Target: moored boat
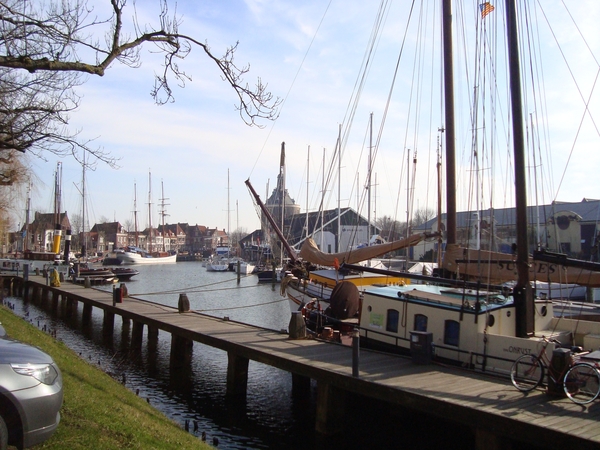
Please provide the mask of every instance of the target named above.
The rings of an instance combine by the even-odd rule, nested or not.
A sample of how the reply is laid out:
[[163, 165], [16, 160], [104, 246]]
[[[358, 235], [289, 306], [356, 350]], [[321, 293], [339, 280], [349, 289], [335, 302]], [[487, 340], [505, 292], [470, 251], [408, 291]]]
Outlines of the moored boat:
[[116, 257], [120, 260], [122, 264], [128, 265], [137, 264], [157, 264], [176, 263], [177, 255], [166, 252], [156, 252], [150, 253], [140, 248], [131, 246], [125, 248], [123, 252], [116, 253]]

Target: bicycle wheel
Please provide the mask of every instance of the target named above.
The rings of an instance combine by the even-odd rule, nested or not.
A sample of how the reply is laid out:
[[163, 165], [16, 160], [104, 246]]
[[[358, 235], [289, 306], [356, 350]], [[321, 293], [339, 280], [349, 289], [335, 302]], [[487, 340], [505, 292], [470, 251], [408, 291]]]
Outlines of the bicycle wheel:
[[569, 369], [564, 378], [563, 385], [565, 394], [574, 402], [578, 404], [585, 404], [591, 402], [597, 398], [600, 392], [600, 374], [594, 366], [584, 363], [578, 363]]
[[523, 392], [531, 391], [541, 384], [544, 376], [544, 367], [541, 362], [536, 356], [530, 355], [521, 355], [513, 364], [511, 370], [511, 380], [513, 385], [519, 390]]

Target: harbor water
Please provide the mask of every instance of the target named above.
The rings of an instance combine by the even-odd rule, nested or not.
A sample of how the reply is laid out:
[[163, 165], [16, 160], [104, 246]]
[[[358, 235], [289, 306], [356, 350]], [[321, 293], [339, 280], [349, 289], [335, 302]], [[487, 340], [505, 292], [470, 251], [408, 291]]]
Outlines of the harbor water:
[[[209, 442], [218, 437], [218, 448], [231, 449], [396, 448], [444, 448], [452, 441], [454, 447], [473, 448], [472, 431], [444, 420], [352, 395], [345, 399], [346, 415], [338, 436], [321, 436], [314, 432], [316, 408], [316, 382], [312, 382], [310, 391], [303, 399], [292, 395], [291, 374], [250, 360], [246, 400], [230, 399], [226, 395], [227, 354], [220, 350], [194, 342], [192, 366], [179, 372], [169, 369], [170, 335], [160, 331], [157, 350], [151, 352], [144, 341], [141, 352], [130, 352], [128, 337], [130, 330], [122, 329], [120, 320], [116, 319], [114, 334], [109, 338], [102, 335], [102, 312], [94, 309], [91, 324], [81, 325], [81, 310], [76, 317], [68, 319], [17, 298], [8, 298], [15, 306], [15, 313], [29, 320], [34, 325], [52, 332], [82, 357], [113, 376], [180, 425], [199, 437], [205, 432]], [[259, 284], [255, 275], [242, 276], [238, 284], [237, 274], [230, 272], [209, 272], [198, 262], [182, 262], [175, 264], [132, 266], [141, 272], [126, 283], [129, 295], [160, 304], [177, 307], [180, 293], [187, 294], [192, 309], [203, 313], [280, 331], [287, 330], [291, 314], [288, 301], [280, 295], [279, 285]], [[112, 285], [101, 288], [112, 291]]]

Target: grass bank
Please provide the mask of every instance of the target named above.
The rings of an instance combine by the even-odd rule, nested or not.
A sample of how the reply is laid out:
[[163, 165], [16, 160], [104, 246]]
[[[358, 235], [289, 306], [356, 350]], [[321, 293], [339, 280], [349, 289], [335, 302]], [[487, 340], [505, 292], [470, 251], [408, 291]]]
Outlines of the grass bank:
[[65, 345], [15, 315], [6, 307], [0, 306], [0, 321], [10, 337], [37, 346], [52, 356], [62, 371], [64, 386], [64, 401], [61, 413], [61, 422], [55, 434], [45, 443], [36, 448], [63, 450], [68, 449], [206, 449], [212, 448], [149, 405], [146, 400], [138, 397], [108, 375], [85, 361]]

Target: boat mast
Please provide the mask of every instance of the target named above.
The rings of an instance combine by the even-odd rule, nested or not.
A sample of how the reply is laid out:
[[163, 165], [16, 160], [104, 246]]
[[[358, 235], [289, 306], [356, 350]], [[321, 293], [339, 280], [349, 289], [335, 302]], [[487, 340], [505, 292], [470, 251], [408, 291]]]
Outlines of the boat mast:
[[527, 225], [527, 207], [526, 190], [525, 151], [520, 70], [517, 23], [516, 18], [516, 0], [506, 0], [507, 37], [509, 64], [511, 105], [514, 153], [515, 179], [517, 254], [516, 264], [518, 277], [514, 290], [514, 295], [516, 319], [516, 337], [525, 337], [533, 335], [534, 331], [533, 310], [533, 294], [529, 279], [529, 267]]
[[60, 253], [61, 227], [60, 213], [61, 209], [61, 197], [62, 175], [62, 165], [58, 161], [55, 178], [55, 182], [54, 213], [54, 231], [52, 252], [56, 254]]
[[148, 211], [149, 231], [148, 252], [152, 253], [152, 243], [153, 239], [152, 230], [151, 206], [152, 202], [151, 195], [151, 172], [149, 172], [149, 181], [148, 202]]
[[28, 230], [30, 217], [31, 197], [31, 180], [29, 180], [27, 194], [26, 210], [25, 219], [25, 224], [23, 238], [23, 244], [22, 249], [24, 253], [28, 249], [28, 245], [29, 241]]
[[438, 181], [437, 190], [437, 225], [438, 237], [437, 260], [438, 268], [442, 267], [442, 200], [442, 157], [440, 145], [440, 138], [438, 135], [438, 143], [437, 166], [437, 177]]
[[308, 238], [309, 233], [308, 229], [309, 225], [309, 207], [308, 209], [309, 201], [309, 186], [310, 180], [309, 182], [310, 168], [310, 146], [309, 144], [307, 151], [307, 178], [306, 205], [306, 209], [305, 226], [306, 234], [305, 238]]
[[135, 182], [134, 183], [134, 222], [135, 242], [135, 246], [138, 247], [139, 245], [138, 241], [139, 233], [138, 229], [137, 204], [137, 186]]
[[231, 244], [230, 239], [230, 174], [229, 169], [228, 167], [227, 188], [227, 239], [228, 257], [230, 257], [230, 253], [231, 249], [230, 244]]
[[322, 183], [321, 209], [320, 212], [321, 217], [320, 240], [320, 247], [323, 252], [324, 248], [324, 211], [325, 189], [325, 160], [326, 150], [324, 147], [323, 150]]
[[456, 186], [455, 159], [455, 134], [454, 109], [453, 55], [452, 30], [452, 0], [442, 0], [443, 18], [443, 54], [444, 76], [444, 86], [445, 128], [446, 158], [446, 176], [447, 190], [446, 194], [447, 218], [447, 245], [456, 244], [456, 198], [455, 194]]
[[342, 156], [341, 151], [341, 124], [339, 124], [338, 137], [337, 143], [338, 151], [338, 191], [337, 214], [337, 228], [336, 251], [338, 252], [340, 251], [341, 225], [341, 172], [341, 160]]
[[84, 151], [83, 157], [82, 172], [82, 224], [83, 245], [81, 245], [81, 257], [86, 259], [88, 247], [87, 245], [86, 224], [86, 195], [85, 176], [86, 166], [85, 157], [86, 155]]
[[161, 192], [162, 198], [160, 199], [161, 201], [161, 210], [162, 226], [163, 248], [163, 252], [165, 252], [166, 251], [165, 240], [166, 235], [165, 224], [166, 209], [165, 208], [168, 204], [164, 203], [166, 202], [164, 201], [169, 199], [164, 197], [164, 185], [162, 179], [161, 181]]
[[372, 165], [372, 132], [373, 114], [371, 111], [370, 115], [369, 130], [370, 128], [369, 147], [368, 167], [367, 180], [367, 210], [367, 246], [370, 245], [370, 241], [372, 233], [371, 230], [371, 187]]
[[[285, 207], [285, 142], [282, 142], [281, 147], [280, 170], [281, 179], [280, 190], [280, 210], [281, 230], [284, 231]], [[280, 264], [284, 265], [283, 264], [283, 246], [280, 246]]]

